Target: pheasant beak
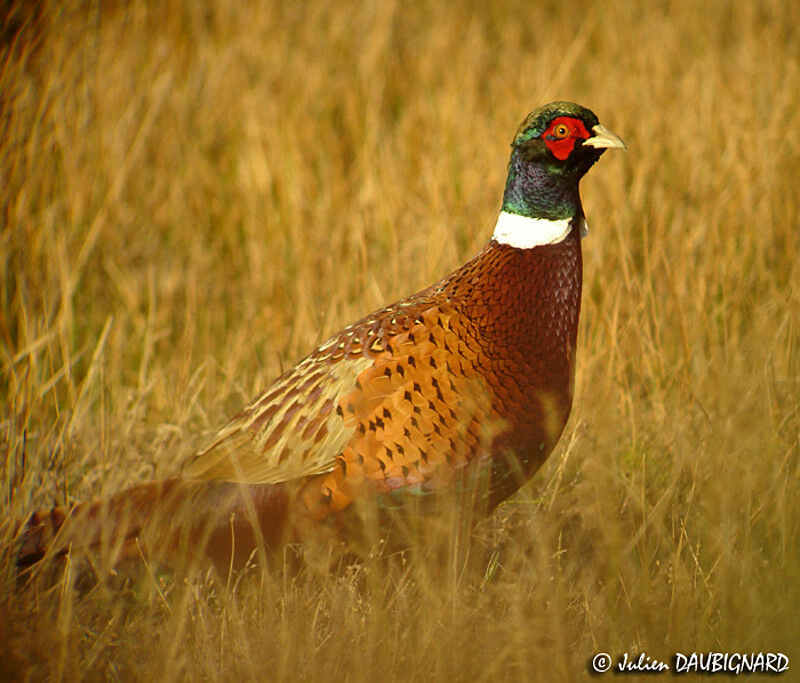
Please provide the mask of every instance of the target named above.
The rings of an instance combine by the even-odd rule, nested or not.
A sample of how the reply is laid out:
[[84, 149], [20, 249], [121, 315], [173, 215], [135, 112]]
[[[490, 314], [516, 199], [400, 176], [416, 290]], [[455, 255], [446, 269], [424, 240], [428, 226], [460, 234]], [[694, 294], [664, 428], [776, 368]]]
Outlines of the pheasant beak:
[[621, 149], [627, 152], [627, 148], [623, 140], [609, 130], [598, 124], [592, 128], [593, 136], [583, 141], [583, 144], [591, 146], [595, 148], [607, 149]]

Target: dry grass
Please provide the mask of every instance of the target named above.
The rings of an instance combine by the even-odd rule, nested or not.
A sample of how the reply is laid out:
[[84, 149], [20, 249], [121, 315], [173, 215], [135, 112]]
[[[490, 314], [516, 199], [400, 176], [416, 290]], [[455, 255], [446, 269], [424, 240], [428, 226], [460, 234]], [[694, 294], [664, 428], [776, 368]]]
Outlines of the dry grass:
[[793, 1], [576, 3], [512, 1], [465, 9], [440, 2], [331, 3], [43, 3], [35, 13], [22, 1], [13, 14], [21, 33], [5, 25], [0, 72], [0, 221], [0, 446], [3, 456], [1, 545], [11, 540], [12, 522], [32, 508], [107, 493], [129, 483], [176, 472], [183, 457], [259, 388], [346, 322], [432, 281], [472, 255], [487, 238], [500, 202], [510, 137], [526, 111], [556, 97], [585, 103], [629, 143], [630, 155], [607, 155], [585, 180], [583, 194], [589, 222], [576, 406], [563, 442], [542, 472], [472, 538], [434, 556], [422, 546], [403, 559], [369, 561], [337, 577], [245, 575], [235, 589], [214, 580], [159, 576], [113, 590], [15, 592], [10, 552], [1, 553], [0, 675], [36, 679], [346, 679], [392, 678], [567, 680], [584, 676], [592, 652], [637, 652], [668, 658], [674, 650], [783, 651], [800, 667], [800, 248], [800, 5]]

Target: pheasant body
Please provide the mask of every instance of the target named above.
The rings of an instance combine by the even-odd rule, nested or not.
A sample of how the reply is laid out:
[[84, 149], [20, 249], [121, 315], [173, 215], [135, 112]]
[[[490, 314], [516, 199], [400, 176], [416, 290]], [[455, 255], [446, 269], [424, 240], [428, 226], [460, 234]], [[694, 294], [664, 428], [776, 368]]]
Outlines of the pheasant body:
[[[482, 479], [486, 483], [474, 503], [488, 513], [532, 476], [553, 449], [567, 421], [572, 403], [582, 272], [580, 238], [585, 226], [577, 183], [606, 147], [620, 147], [621, 141], [600, 126], [590, 111], [568, 103], [553, 103], [529, 115], [515, 138], [501, 218], [511, 216], [511, 232], [523, 229], [522, 248], [501, 229], [476, 257], [431, 287], [376, 312], [347, 327], [282, 376], [217, 433], [216, 438], [187, 464], [183, 478], [134, 487], [103, 503], [83, 504], [69, 514], [58, 510], [29, 520], [20, 557], [36, 559], [46, 551], [64, 549], [82, 528], [88, 546], [98, 542], [106, 509], [114, 521], [108, 535], [126, 539], [151, 536], [153, 545], [175, 545], [176, 534], [223, 561], [257, 546], [259, 536], [272, 551], [339, 516], [355, 502], [405, 491], [429, 494]], [[546, 227], [538, 243], [534, 231]]]

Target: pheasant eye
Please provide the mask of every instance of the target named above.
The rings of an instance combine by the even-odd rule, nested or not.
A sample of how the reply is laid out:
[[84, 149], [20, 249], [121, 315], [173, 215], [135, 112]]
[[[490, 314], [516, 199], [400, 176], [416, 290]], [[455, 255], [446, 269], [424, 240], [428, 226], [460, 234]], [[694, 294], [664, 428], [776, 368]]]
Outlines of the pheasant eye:
[[559, 124], [554, 128], [553, 132], [554, 136], [558, 139], [562, 139], [568, 137], [570, 133], [568, 127], [564, 124]]

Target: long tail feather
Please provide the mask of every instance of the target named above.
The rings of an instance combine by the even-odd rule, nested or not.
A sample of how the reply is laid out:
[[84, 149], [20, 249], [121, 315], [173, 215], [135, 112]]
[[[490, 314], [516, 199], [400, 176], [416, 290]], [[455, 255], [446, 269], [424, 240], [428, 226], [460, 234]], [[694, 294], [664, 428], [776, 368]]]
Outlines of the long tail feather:
[[21, 572], [45, 559], [61, 557], [78, 552], [99, 555], [111, 568], [129, 557], [144, 553], [155, 561], [193, 561], [208, 557], [222, 571], [243, 566], [260, 548], [269, 553], [281, 547], [288, 527], [289, 496], [284, 485], [249, 486], [223, 482], [200, 482], [177, 479], [142, 484], [122, 491], [107, 499], [78, 504], [69, 509], [59, 508], [32, 514], [22, 529], [18, 546], [17, 565]]

